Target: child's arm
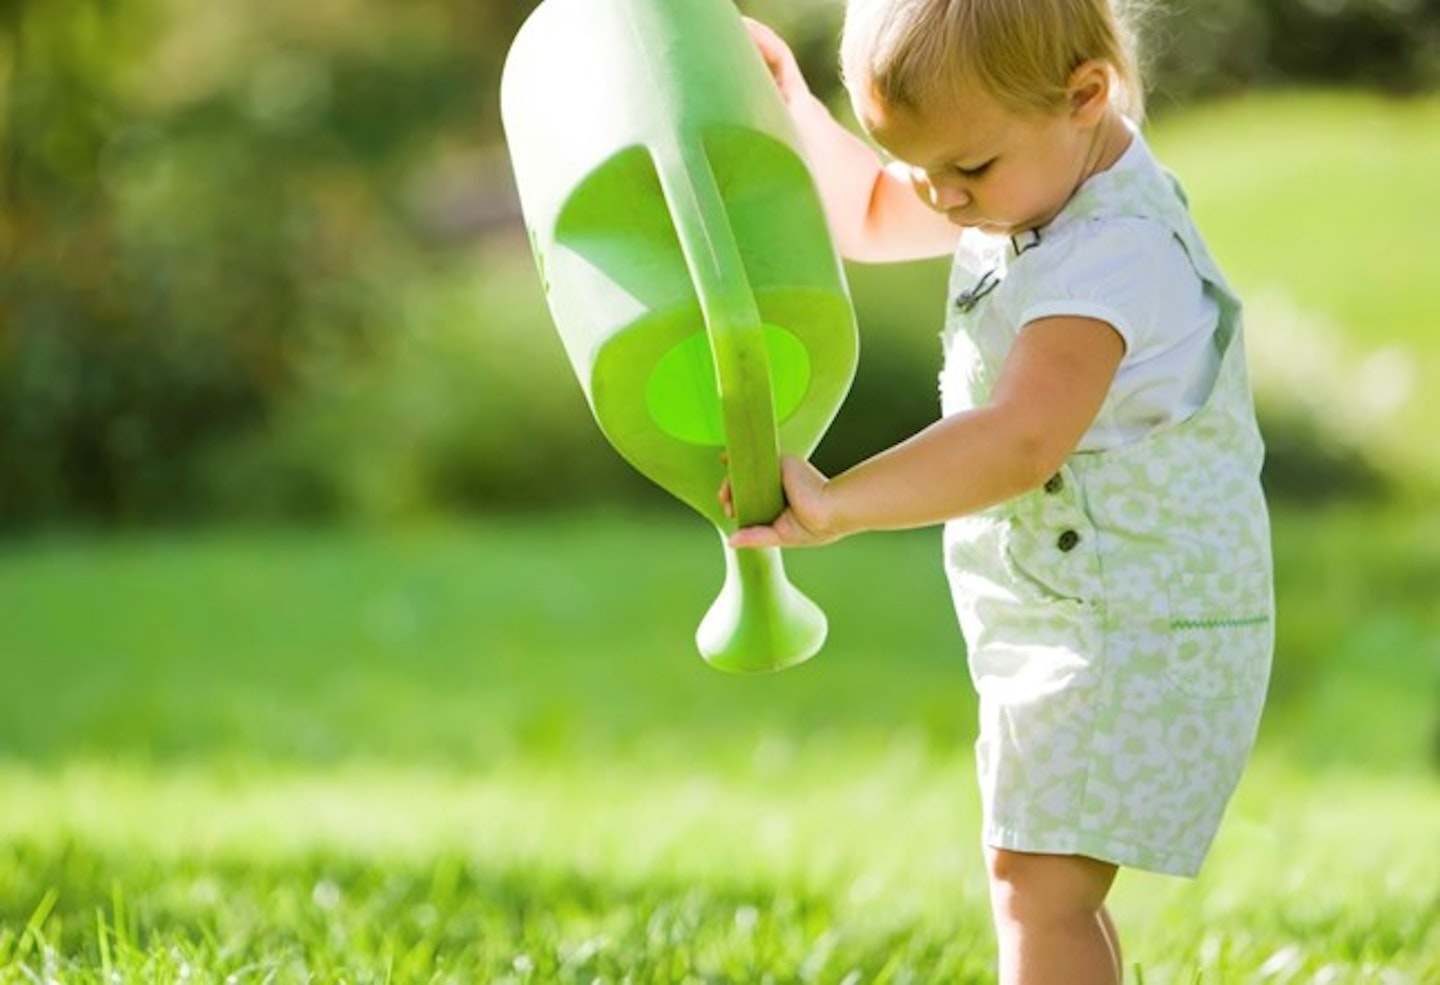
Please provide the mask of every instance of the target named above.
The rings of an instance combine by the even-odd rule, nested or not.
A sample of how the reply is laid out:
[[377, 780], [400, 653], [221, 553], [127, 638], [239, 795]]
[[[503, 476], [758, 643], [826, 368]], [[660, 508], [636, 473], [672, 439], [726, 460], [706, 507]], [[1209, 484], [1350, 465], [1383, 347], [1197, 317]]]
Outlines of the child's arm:
[[818, 185], [831, 230], [838, 249], [846, 258], [864, 262], [884, 262], [948, 255], [953, 252], [961, 230], [929, 207], [916, 193], [906, 169], [897, 163], [886, 167], [877, 152], [855, 134], [840, 124], [807, 86], [791, 49], [772, 29], [747, 17], [747, 27], [774, 77], [801, 138], [802, 148]]
[[929, 525], [981, 510], [1039, 486], [1058, 471], [1098, 414], [1124, 351], [1123, 339], [1109, 324], [1088, 318], [1054, 317], [1027, 324], [1009, 355], [987, 405], [946, 417], [903, 442], [828, 480], [805, 461], [787, 457], [782, 470], [788, 507], [770, 526], [744, 528], [731, 537], [733, 547], [820, 545], [865, 530], [899, 529]]

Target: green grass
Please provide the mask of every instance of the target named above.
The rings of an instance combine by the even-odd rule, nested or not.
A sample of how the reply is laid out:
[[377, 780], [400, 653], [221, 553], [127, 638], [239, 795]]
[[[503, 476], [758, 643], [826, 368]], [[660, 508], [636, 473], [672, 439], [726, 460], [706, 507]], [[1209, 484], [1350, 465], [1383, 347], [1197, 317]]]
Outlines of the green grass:
[[[832, 615], [832, 640], [812, 664], [768, 678], [729, 678], [694, 656], [689, 634], [719, 584], [719, 551], [700, 521], [673, 514], [425, 527], [387, 534], [265, 533], [12, 544], [0, 559], [0, 748], [0, 981], [986, 982], [992, 959], [969, 751], [974, 709], [931, 533], [868, 537], [789, 559], [794, 576]], [[1277, 517], [1282, 661], [1260, 753], [1200, 880], [1125, 875], [1114, 899], [1138, 982], [1429, 982], [1440, 976], [1440, 786], [1430, 760], [1437, 710], [1436, 519], [1415, 512], [1343, 510]]]

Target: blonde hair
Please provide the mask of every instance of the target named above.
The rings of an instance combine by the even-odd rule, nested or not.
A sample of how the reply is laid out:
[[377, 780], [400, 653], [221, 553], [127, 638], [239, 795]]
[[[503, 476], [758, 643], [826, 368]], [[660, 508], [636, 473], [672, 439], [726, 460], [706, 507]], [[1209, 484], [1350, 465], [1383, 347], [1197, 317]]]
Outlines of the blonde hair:
[[1085, 61], [1104, 62], [1112, 74], [1112, 100], [1123, 113], [1138, 122], [1144, 115], [1144, 98], [1133, 19], [1138, 3], [1128, 0], [848, 0], [841, 50], [841, 72], [848, 88], [864, 86], [867, 94], [887, 105], [916, 110], [977, 84], [1001, 105], [1013, 111], [1055, 112], [1066, 102], [1070, 74]]

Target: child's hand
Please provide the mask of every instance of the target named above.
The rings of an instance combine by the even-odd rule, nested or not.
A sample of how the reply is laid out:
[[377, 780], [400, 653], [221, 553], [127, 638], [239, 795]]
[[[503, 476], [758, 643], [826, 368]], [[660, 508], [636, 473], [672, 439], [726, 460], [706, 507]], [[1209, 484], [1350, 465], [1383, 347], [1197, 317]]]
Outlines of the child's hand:
[[[781, 463], [782, 478], [787, 506], [770, 524], [743, 528], [730, 536], [728, 542], [734, 548], [819, 546], [840, 538], [840, 533], [830, 531], [827, 517], [825, 491], [829, 480], [812, 465], [795, 456], [785, 456]], [[733, 516], [733, 504], [728, 480], [721, 487], [720, 500], [727, 516]]]
[[750, 17], [744, 17], [743, 20], [773, 77], [785, 102], [792, 104], [802, 97], [809, 95], [810, 91], [792, 51], [786, 42], [770, 27]]

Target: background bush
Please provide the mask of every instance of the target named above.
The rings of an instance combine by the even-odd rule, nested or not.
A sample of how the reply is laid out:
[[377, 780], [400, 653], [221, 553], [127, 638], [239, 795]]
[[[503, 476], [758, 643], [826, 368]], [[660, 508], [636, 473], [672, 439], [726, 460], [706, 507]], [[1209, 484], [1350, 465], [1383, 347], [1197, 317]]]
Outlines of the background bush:
[[[532, 3], [489, 0], [293, 5], [278, 0], [194, 6], [147, 0], [15, 0], [0, 7], [0, 529], [59, 522], [140, 523], [241, 516], [393, 516], [422, 511], [564, 504], [646, 489], [598, 438], [545, 315], [517, 219], [494, 95], [506, 47]], [[1440, 79], [1440, 12], [1415, 0], [1202, 0], [1158, 5], [1145, 22], [1155, 47], [1154, 112], [1257, 86], [1342, 82], [1418, 92]], [[819, 457], [844, 465], [933, 416], [934, 337], [915, 338], [915, 320], [930, 321], [943, 267], [924, 264], [902, 274], [852, 270], [867, 345], [857, 386]], [[1303, 490], [1368, 488], [1392, 478], [1333, 445], [1310, 417], [1277, 415], [1277, 462], [1292, 462]], [[746, 4], [792, 37], [816, 87], [833, 95], [838, 2]]]
[[1152, 11], [1146, 23], [1153, 56], [1152, 66], [1158, 103], [1181, 102], [1203, 96], [1230, 93], [1254, 86], [1292, 86], [1300, 84], [1353, 85], [1377, 88], [1394, 93], [1412, 93], [1433, 87], [1440, 78], [1440, 10], [1425, 0], [1198, 0], [1167, 3]]

